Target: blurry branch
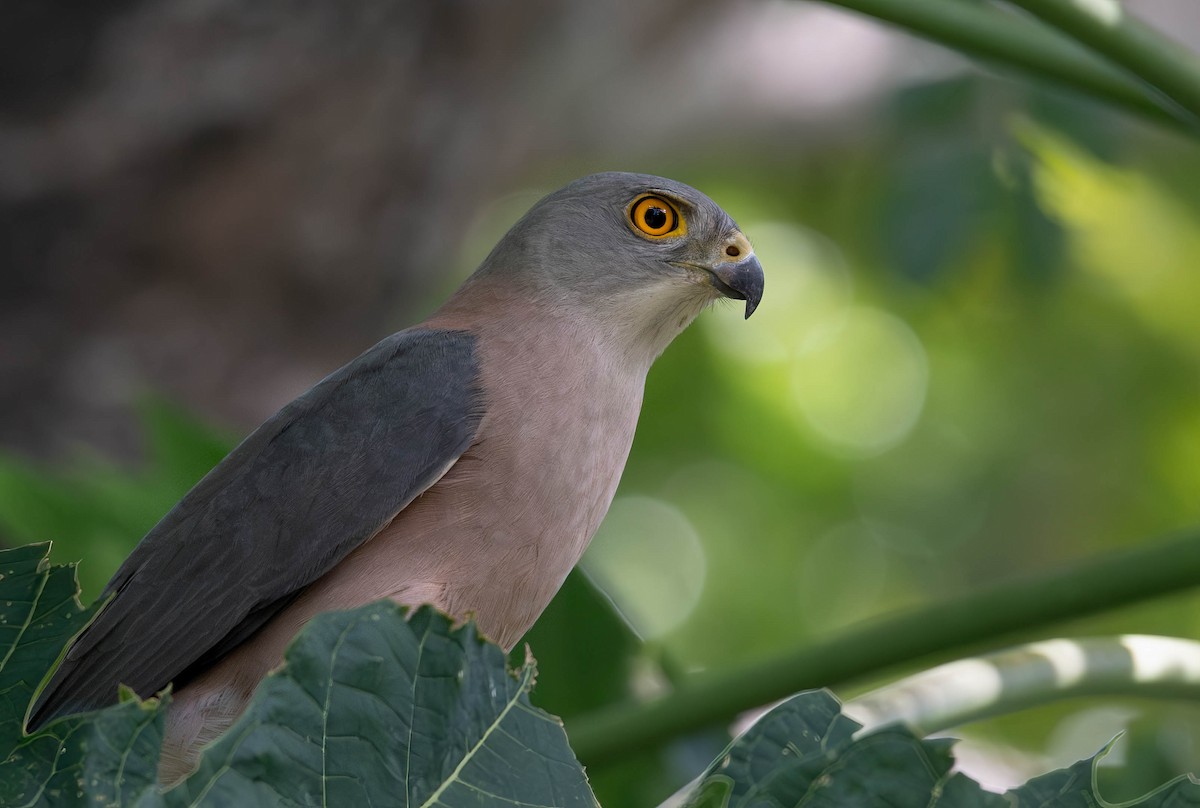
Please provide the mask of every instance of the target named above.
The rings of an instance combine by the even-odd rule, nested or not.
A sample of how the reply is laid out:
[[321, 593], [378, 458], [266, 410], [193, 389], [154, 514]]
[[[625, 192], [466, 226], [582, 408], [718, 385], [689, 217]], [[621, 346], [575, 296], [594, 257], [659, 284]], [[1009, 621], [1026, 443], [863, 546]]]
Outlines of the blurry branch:
[[1162, 35], [1125, 10], [1117, 0], [1097, 0], [1088, 4], [1072, 0], [1008, 0], [1085, 45], [1148, 84], [1189, 115], [1192, 121], [1200, 123], [1200, 59], [1188, 49]]
[[1129, 635], [1125, 636], [1050, 640], [1016, 647], [979, 657], [956, 661], [914, 675], [855, 698], [844, 705], [844, 713], [864, 725], [864, 732], [894, 722], [904, 722], [921, 737], [957, 726], [1063, 699], [1085, 696], [1148, 696], [1195, 701], [1200, 699], [1200, 642], [1170, 637]]
[[914, 664], [935, 655], [946, 657], [954, 649], [983, 646], [1015, 632], [1029, 632], [1063, 620], [1077, 618], [1195, 587], [1200, 580], [1200, 532], [1200, 528], [1183, 536], [1085, 562], [1062, 571], [1041, 574], [877, 621], [752, 666], [696, 674], [667, 696], [649, 702], [618, 705], [567, 723], [573, 749], [584, 764], [592, 766], [652, 749], [675, 736], [729, 722], [740, 713], [803, 690], [836, 685], [875, 675], [900, 664]]
[[1180, 127], [1188, 123], [1164, 107], [1139, 84], [1119, 70], [1071, 41], [1041, 26], [992, 7], [956, 0], [822, 0], [829, 3], [891, 23], [969, 55], [981, 58], [1069, 88], [1158, 122]]

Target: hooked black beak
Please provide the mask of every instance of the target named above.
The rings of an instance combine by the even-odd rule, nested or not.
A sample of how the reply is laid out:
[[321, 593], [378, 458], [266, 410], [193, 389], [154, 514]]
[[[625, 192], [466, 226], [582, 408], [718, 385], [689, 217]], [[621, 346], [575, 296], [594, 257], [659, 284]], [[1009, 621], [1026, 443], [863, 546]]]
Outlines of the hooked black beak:
[[762, 266], [755, 255], [751, 254], [738, 263], [722, 263], [706, 269], [710, 274], [713, 285], [726, 297], [746, 301], [745, 318], [749, 318], [760, 303], [764, 288], [764, 276]]

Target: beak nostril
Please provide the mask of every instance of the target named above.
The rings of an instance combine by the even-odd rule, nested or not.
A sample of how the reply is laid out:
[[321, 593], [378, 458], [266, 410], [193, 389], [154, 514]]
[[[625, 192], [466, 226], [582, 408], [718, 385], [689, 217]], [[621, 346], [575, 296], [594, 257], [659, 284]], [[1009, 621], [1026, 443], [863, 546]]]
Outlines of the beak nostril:
[[730, 257], [737, 257], [741, 254], [739, 248], [734, 245], [729, 245], [725, 250], [726, 255]]

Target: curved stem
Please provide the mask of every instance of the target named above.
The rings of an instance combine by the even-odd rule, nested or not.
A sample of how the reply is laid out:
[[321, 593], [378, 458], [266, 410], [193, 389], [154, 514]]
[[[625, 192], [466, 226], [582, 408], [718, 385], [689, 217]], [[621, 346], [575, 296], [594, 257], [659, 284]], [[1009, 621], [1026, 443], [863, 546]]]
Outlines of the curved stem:
[[922, 736], [978, 720], [1001, 715], [1058, 700], [1084, 696], [1135, 696], [1200, 700], [1200, 642], [1170, 637], [1128, 635], [1124, 636], [1051, 640], [1033, 643], [932, 668], [845, 702], [844, 713], [863, 725], [865, 732], [895, 722], [905, 723]]
[[1162, 96], [1188, 113], [1193, 121], [1200, 121], [1200, 58], [1183, 46], [1159, 33], [1125, 10], [1118, 0], [1008, 0], [1026, 11], [1085, 45], [1156, 89]]
[[1084, 562], [1063, 571], [1044, 573], [883, 619], [755, 665], [696, 674], [671, 693], [652, 702], [620, 704], [567, 722], [568, 735], [579, 759], [587, 766], [634, 755], [680, 734], [719, 725], [745, 710], [769, 703], [801, 690], [836, 685], [878, 674], [887, 669], [971, 646], [980, 647], [1017, 632], [1029, 632], [1061, 621], [1118, 608], [1128, 604], [1195, 587], [1200, 580], [1200, 528], [1179, 537]]
[[1058, 84], [1159, 122], [1179, 126], [1183, 122], [1160, 105], [1140, 84], [1070, 40], [1040, 26], [994, 8], [956, 0], [822, 0], [827, 3], [861, 13], [905, 28], [921, 36], [960, 51]]

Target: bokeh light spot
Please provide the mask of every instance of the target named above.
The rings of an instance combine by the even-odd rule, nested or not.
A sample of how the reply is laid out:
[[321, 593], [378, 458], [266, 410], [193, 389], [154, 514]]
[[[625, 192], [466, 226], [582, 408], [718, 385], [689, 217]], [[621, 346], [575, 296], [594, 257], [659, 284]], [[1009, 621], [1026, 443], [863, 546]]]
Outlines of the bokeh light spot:
[[823, 321], [802, 345], [792, 365], [792, 395], [796, 408], [813, 430], [834, 449], [855, 456], [875, 455], [901, 442], [912, 430], [922, 410], [928, 385], [928, 361], [922, 344], [907, 324], [890, 314], [868, 307], [852, 307]]
[[682, 623], [694, 609], [703, 590], [706, 571], [706, 557], [697, 532], [679, 509], [657, 499], [639, 496], [629, 496], [616, 499], [581, 563], [588, 575], [608, 594], [636, 631], [648, 640], [660, 638]]

